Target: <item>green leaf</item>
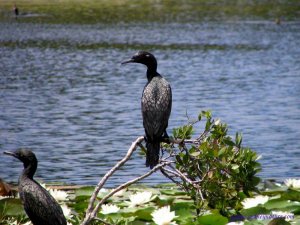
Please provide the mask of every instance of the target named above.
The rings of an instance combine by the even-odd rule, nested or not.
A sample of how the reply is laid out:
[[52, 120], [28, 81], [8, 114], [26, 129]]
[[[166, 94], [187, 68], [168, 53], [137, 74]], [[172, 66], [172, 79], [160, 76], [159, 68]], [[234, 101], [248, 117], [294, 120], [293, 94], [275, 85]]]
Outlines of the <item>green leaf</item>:
[[210, 120], [211, 119], [208, 119], [205, 126], [205, 130], [208, 131], [210, 128], [212, 124]]
[[198, 116], [198, 121], [201, 121], [202, 117], [202, 114], [200, 112]]
[[200, 154], [199, 150], [198, 152], [193, 152], [189, 154], [193, 156], [196, 157], [200, 155]]
[[237, 132], [236, 135], [236, 140], [235, 138], [236, 146], [240, 147], [242, 142], [242, 135], [241, 134]]
[[197, 224], [206, 225], [224, 225], [228, 223], [228, 219], [227, 218], [222, 216], [219, 214], [211, 214], [207, 215], [198, 217], [197, 222], [199, 223]]
[[229, 138], [225, 138], [227, 139], [224, 139], [224, 143], [227, 145], [231, 146], [235, 146], [235, 143], [231, 140]]
[[135, 217], [136, 215], [137, 219], [145, 220], [147, 221], [151, 221], [152, 219], [151, 213], [156, 209], [153, 207], [148, 207], [146, 208], [140, 209], [135, 212], [134, 215]]
[[236, 164], [232, 164], [231, 167], [233, 170], [238, 170], [239, 166], [239, 165]]
[[[175, 220], [180, 221], [181, 221], [181, 222], [189, 220], [189, 219], [194, 217], [195, 216], [191, 213], [192, 211], [187, 208], [180, 208], [182, 209], [176, 210], [175, 215], [179, 217]], [[184, 223], [179, 223], [182, 224]]]
[[268, 209], [279, 210], [281, 210], [287, 207], [292, 207], [292, 206], [296, 207], [300, 207], [300, 202], [296, 202], [288, 200], [282, 199], [274, 199], [270, 200], [264, 204], [264, 207]]
[[95, 187], [91, 186], [85, 186], [87, 187], [83, 187], [75, 190], [75, 195], [78, 196], [91, 196], [94, 191]]
[[270, 213], [270, 210], [266, 209], [267, 208], [260, 206], [256, 206], [258, 207], [254, 207], [247, 209], [243, 209], [239, 212], [245, 217], [249, 217], [261, 214], [266, 214]]
[[267, 224], [270, 225], [290, 225], [292, 224], [286, 221], [285, 220], [284, 218], [276, 218], [272, 220]]
[[[88, 204], [88, 200], [86, 198], [86, 201], [78, 201], [77, 199], [75, 205], [74, 203], [72, 208], [78, 213], [85, 213], [85, 211], [87, 208]], [[80, 197], [75, 197], [78, 198]]]
[[203, 111], [202, 110], [201, 115], [207, 117], [205, 118], [210, 119], [212, 116], [212, 114], [210, 110], [206, 110], [208, 111]]
[[254, 220], [252, 221], [245, 221], [244, 225], [266, 225], [266, 222]]
[[161, 193], [167, 195], [179, 196], [180, 195], [186, 196], [186, 192], [182, 191], [178, 189], [165, 189], [160, 190]]
[[20, 199], [12, 198], [5, 198], [1, 200], [0, 201], [0, 212], [7, 216], [24, 216], [26, 215], [24, 210]]
[[300, 192], [296, 190], [288, 189], [287, 192], [286, 192], [282, 194], [282, 198], [285, 199], [295, 201], [299, 201], [300, 203]]
[[221, 148], [218, 152], [218, 156], [221, 156], [226, 152], [227, 148], [228, 147], [225, 147]]
[[194, 206], [194, 202], [191, 200], [185, 200], [177, 199], [173, 202], [172, 209], [176, 210], [185, 209], [189, 209], [193, 207]]

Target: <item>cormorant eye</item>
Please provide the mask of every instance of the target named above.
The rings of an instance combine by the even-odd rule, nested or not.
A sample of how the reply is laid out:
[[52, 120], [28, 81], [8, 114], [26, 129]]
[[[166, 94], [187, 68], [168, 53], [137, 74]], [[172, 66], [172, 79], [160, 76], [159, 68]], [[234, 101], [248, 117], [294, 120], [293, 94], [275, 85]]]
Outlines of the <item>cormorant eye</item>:
[[148, 54], [146, 54], [146, 57], [150, 57], [150, 55]]

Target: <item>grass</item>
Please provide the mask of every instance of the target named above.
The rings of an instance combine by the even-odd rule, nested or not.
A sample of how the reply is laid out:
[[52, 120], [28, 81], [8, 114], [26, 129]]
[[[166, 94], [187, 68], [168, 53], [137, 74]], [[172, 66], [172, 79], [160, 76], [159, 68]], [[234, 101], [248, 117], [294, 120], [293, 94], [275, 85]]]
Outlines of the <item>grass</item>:
[[[82, 23], [86, 24], [95, 23], [137, 22], [147, 22], [151, 21], [158, 22], [195, 22], [205, 20], [261, 19], [274, 20], [279, 17], [285, 20], [297, 20], [300, 16], [300, 4], [298, 0], [280, 1], [281, 0], [269, 1], [253, 1], [241, 0], [237, 1], [229, 0], [220, 1], [196, 0], [142, 0], [144, 1], [136, 0], [64, 0], [18, 0], [16, 2], [22, 16], [19, 20], [26, 22], [66, 23]], [[0, 21], [12, 20], [12, 12], [13, 2], [10, 0], [0, 0]], [[29, 16], [37, 13], [40, 16]]]

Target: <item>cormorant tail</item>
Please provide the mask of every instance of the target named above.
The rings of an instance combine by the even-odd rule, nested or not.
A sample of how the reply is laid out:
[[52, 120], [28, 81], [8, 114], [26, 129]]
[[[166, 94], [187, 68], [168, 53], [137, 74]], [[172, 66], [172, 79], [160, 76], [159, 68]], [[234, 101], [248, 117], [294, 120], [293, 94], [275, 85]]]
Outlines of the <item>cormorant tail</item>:
[[151, 168], [149, 169], [151, 169], [158, 164], [159, 160], [160, 142], [158, 141], [156, 141], [151, 143], [147, 142], [146, 145], [147, 150], [146, 155], [146, 166]]

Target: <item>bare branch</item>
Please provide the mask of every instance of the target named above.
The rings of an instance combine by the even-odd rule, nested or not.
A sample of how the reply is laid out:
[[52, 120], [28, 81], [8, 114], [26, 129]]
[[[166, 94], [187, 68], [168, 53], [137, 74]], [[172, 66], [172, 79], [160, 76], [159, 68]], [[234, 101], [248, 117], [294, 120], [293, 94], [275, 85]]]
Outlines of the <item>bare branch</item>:
[[85, 218], [81, 224], [82, 225], [87, 225], [92, 219], [92, 213], [94, 209], [94, 207], [93, 207], [98, 194], [100, 190], [106, 182], [108, 178], [112, 176], [116, 170], [120, 168], [125, 162], [129, 160], [134, 151], [137, 147], [144, 139], [143, 135], [142, 137], [138, 137], [131, 145], [131, 146], [127, 152], [127, 153], [124, 158], [119, 161], [110, 171], [108, 171], [97, 185], [93, 193], [89, 202], [88, 209], [87, 209]]
[[97, 217], [96, 216], [99, 211], [102, 204], [106, 201], [112, 196], [116, 193], [125, 188], [149, 176], [153, 173], [171, 163], [173, 163], [170, 161], [166, 161], [168, 162], [164, 162], [157, 165], [152, 169], [146, 173], [142, 175], [123, 184], [118, 187], [105, 196], [98, 202], [96, 206], [89, 215], [88, 220], [86, 217], [85, 219], [81, 225], [89, 224], [91, 220], [92, 220]]
[[181, 139], [167, 138], [163, 138], [161, 141], [165, 143], [180, 144], [198, 144], [202, 143], [200, 141], [200, 139], [196, 138], [198, 139]]
[[97, 205], [95, 208], [96, 210], [98, 205], [100, 205], [101, 206], [105, 201], [116, 193], [125, 188], [149, 176], [153, 173], [169, 164], [173, 162], [164, 162], [157, 165], [152, 169], [146, 173], [125, 183], [121, 185], [112, 191], [104, 197], [103, 198]]
[[164, 172], [166, 172], [173, 175], [173, 176], [178, 177], [182, 179], [183, 179], [182, 176], [179, 176], [181, 175], [176, 172], [166, 168], [163, 168]]
[[180, 182], [175, 180], [172, 176], [168, 174], [168, 172], [166, 168], [161, 168], [161, 170], [160, 170], [164, 176], [165, 176], [169, 179], [174, 183], [180, 187], [182, 187], [181, 183]]
[[97, 217], [94, 218], [94, 219], [101, 222], [102, 223], [104, 224], [102, 225], [114, 225], [112, 224], [107, 222]]
[[171, 166], [170, 166], [173, 170], [175, 172], [182, 178], [184, 179], [182, 180], [184, 180], [194, 186], [193, 180], [192, 182], [189, 178], [188, 178], [182, 173], [180, 172], [182, 171], [180, 171], [175, 168]]
[[[159, 169], [163, 168], [167, 165], [171, 165], [175, 161], [170, 161], [165, 159], [161, 161], [161, 163], [156, 166], [151, 170], [143, 175], [125, 183], [121, 185], [115, 189], [107, 195], [95, 206], [95, 202], [97, 198], [99, 192], [106, 182], [122, 165], [129, 160], [135, 150], [139, 145], [143, 150], [142, 142], [144, 141], [144, 137], [142, 136], [136, 139], [131, 145], [126, 154], [124, 158], [123, 158], [112, 168], [107, 172], [97, 185], [90, 199], [88, 207], [86, 211], [85, 217], [81, 225], [86, 225], [90, 223], [94, 219], [95, 219], [98, 212], [102, 204], [110, 197], [115, 193], [130, 185], [139, 181], [149, 176], [153, 173]], [[161, 141], [168, 143], [179, 144], [183, 145], [187, 143], [192, 144], [198, 144], [200, 143], [198, 139], [193, 140], [189, 140], [179, 139], [168, 138]], [[194, 184], [188, 178], [181, 174], [176, 171], [176, 176], [189, 183]], [[165, 171], [164, 175], [171, 171]], [[167, 157], [168, 158], [171, 156]]]

